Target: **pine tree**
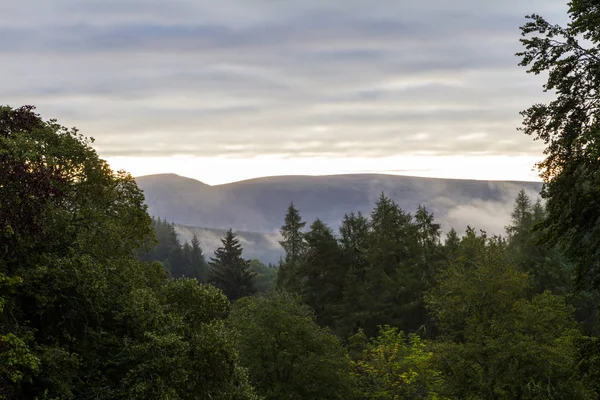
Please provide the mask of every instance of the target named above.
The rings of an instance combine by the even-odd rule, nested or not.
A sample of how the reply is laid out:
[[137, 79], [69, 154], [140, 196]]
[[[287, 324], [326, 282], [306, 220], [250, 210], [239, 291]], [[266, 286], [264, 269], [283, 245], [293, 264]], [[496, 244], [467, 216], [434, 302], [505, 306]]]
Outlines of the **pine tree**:
[[169, 272], [171, 277], [178, 278], [184, 276], [190, 276], [189, 271], [189, 265], [186, 257], [185, 250], [178, 239], [174, 224], [160, 218], [152, 219], [152, 227], [154, 231], [156, 239], [156, 243], [154, 247], [146, 251], [142, 250], [138, 251], [138, 257], [143, 261], [149, 262], [158, 261], [162, 263]]
[[505, 227], [508, 238], [509, 260], [522, 271], [527, 272], [530, 276], [533, 282], [532, 288], [534, 292], [541, 293], [545, 290], [549, 290], [555, 294], [563, 295], [571, 291], [569, 275], [572, 271], [572, 267], [557, 247], [544, 246], [539, 243], [543, 233], [533, 227], [544, 219], [544, 209], [539, 200], [534, 204], [522, 189], [516, 197], [513, 210], [511, 214], [511, 224]]
[[341, 337], [348, 337], [358, 331], [368, 317], [369, 312], [365, 305], [369, 290], [366, 284], [366, 276], [369, 269], [369, 263], [367, 259], [369, 242], [369, 220], [360, 212], [356, 213], [352, 212], [345, 215], [340, 227], [340, 243], [345, 265], [347, 265], [342, 306], [339, 319], [336, 324], [335, 330]]
[[453, 228], [451, 228], [446, 235], [444, 243], [444, 247], [443, 249], [444, 255], [447, 260], [451, 260], [455, 259], [458, 255], [460, 244], [460, 238], [457, 233], [457, 231]]
[[340, 243], [347, 262], [350, 266], [351, 271], [360, 279], [364, 279], [364, 275], [368, 264], [365, 258], [368, 238], [369, 220], [360, 212], [356, 213], [352, 212], [345, 215], [340, 228]]
[[280, 263], [277, 279], [277, 287], [292, 292], [298, 292], [299, 288], [299, 283], [297, 279], [299, 264], [306, 250], [305, 234], [301, 230], [305, 227], [306, 223], [302, 219], [298, 211], [292, 202], [288, 208], [285, 218], [285, 222], [280, 231], [283, 239], [280, 243], [285, 251], [285, 258], [283, 263]]
[[419, 264], [422, 270], [422, 281], [431, 281], [432, 277], [434, 264], [439, 260], [440, 252], [439, 253], [440, 243], [440, 224], [434, 223], [434, 214], [429, 212], [424, 206], [419, 205], [415, 217], [416, 231], [419, 250]]
[[250, 271], [250, 261], [242, 258], [243, 248], [230, 228], [222, 240], [221, 238], [222, 246], [215, 250], [215, 257], [211, 259], [211, 266], [209, 282], [223, 291], [230, 301], [234, 301], [240, 298], [254, 294], [256, 291], [254, 285], [255, 274]]
[[530, 237], [529, 233], [534, 223], [533, 207], [530, 199], [523, 189], [521, 189], [516, 198], [513, 210], [511, 214], [511, 224], [505, 227], [507, 233], [510, 241], [512, 242], [514, 246], [524, 246], [529, 238]]
[[301, 293], [305, 302], [315, 310], [318, 322], [322, 325], [331, 326], [336, 318], [336, 308], [341, 304], [346, 272], [341, 249], [331, 229], [318, 218], [311, 226], [306, 238], [308, 246], [304, 260], [301, 265], [298, 272], [301, 278]]
[[382, 193], [371, 214], [371, 223], [369, 235], [369, 246], [368, 259], [371, 266], [367, 275], [367, 281], [370, 289], [369, 294], [364, 303], [369, 304], [368, 316], [364, 328], [368, 335], [376, 334], [378, 325], [387, 324], [398, 327], [404, 331], [412, 332], [419, 328], [423, 322], [420, 291], [422, 287], [422, 274], [418, 266], [419, 254], [417, 231], [412, 215], [401, 209], [397, 204]]

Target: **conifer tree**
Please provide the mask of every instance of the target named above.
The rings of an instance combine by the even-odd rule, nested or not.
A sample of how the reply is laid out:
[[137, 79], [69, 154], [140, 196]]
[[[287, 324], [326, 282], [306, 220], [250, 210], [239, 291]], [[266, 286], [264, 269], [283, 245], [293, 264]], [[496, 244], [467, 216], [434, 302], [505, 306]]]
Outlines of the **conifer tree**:
[[349, 265], [352, 272], [356, 275], [358, 279], [364, 279], [364, 275], [368, 264], [365, 258], [368, 238], [369, 220], [360, 212], [356, 213], [352, 212], [345, 215], [340, 227], [340, 244], [345, 256], [346, 261]]
[[513, 210], [511, 214], [511, 223], [505, 227], [508, 240], [508, 256], [510, 261], [522, 271], [528, 273], [533, 281], [532, 290], [537, 293], [541, 293], [545, 290], [549, 290], [555, 294], [566, 294], [571, 290], [569, 277], [572, 271], [571, 265], [564, 257], [556, 247], [544, 246], [539, 243], [542, 235], [540, 231], [533, 229], [536, 224], [541, 222], [543, 217], [543, 206], [538, 202], [534, 204], [524, 190], [521, 190], [516, 197]]
[[365, 306], [364, 300], [369, 290], [366, 284], [366, 276], [370, 266], [367, 258], [369, 246], [369, 220], [360, 212], [356, 213], [352, 212], [345, 215], [340, 227], [340, 246], [343, 254], [344, 262], [347, 267], [342, 305], [340, 315], [335, 328], [336, 332], [345, 338], [358, 331], [368, 317], [369, 312]]
[[299, 269], [302, 284], [301, 291], [304, 301], [315, 310], [318, 322], [322, 325], [332, 325], [335, 318], [336, 308], [341, 303], [346, 271], [343, 262], [343, 254], [331, 229], [318, 218], [311, 226], [310, 231], [306, 234], [306, 238], [308, 246], [304, 260]]
[[446, 235], [444, 243], [443, 250], [444, 255], [447, 260], [451, 260], [455, 258], [458, 254], [460, 243], [460, 238], [457, 233], [457, 231], [453, 228], [451, 228]]
[[285, 218], [285, 222], [280, 231], [283, 239], [280, 243], [285, 251], [285, 258], [283, 263], [280, 263], [277, 279], [277, 287], [292, 292], [299, 292], [299, 283], [297, 277], [299, 264], [306, 250], [306, 246], [305, 235], [302, 231], [306, 224], [302, 219], [299, 212], [291, 201]]
[[429, 212], [424, 206], [419, 205], [415, 217], [417, 239], [419, 250], [419, 265], [421, 269], [423, 281], [431, 281], [432, 277], [434, 265], [439, 259], [440, 254], [439, 250], [440, 242], [440, 224], [434, 222], [434, 214]]
[[242, 258], [243, 248], [230, 228], [222, 240], [221, 238], [222, 246], [215, 250], [215, 257], [211, 259], [211, 266], [209, 282], [223, 291], [230, 301], [234, 301], [240, 298], [254, 294], [256, 291], [254, 285], [254, 273], [250, 271], [250, 261]]
[[364, 303], [369, 304], [368, 316], [364, 330], [369, 335], [376, 334], [378, 325], [389, 324], [398, 327], [402, 330], [412, 332], [422, 325], [420, 297], [418, 293], [421, 278], [417, 268], [418, 243], [416, 237], [416, 230], [412, 216], [400, 208], [397, 204], [382, 193], [371, 214], [371, 223], [369, 235], [369, 246], [368, 259], [371, 266], [366, 277], [370, 289]]

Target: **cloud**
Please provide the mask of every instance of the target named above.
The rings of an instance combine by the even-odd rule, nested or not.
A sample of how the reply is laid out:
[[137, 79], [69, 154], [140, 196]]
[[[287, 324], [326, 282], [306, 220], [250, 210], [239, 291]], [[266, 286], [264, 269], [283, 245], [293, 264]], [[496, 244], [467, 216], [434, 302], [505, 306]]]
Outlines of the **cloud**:
[[14, 105], [35, 104], [45, 118], [58, 118], [64, 125], [79, 127], [85, 135], [94, 136], [102, 157], [183, 155], [253, 157], [259, 155], [293, 153], [297, 157], [320, 155], [335, 157], [451, 154], [539, 155], [542, 146], [515, 130], [520, 123], [519, 111], [542, 99], [540, 78], [526, 75], [513, 54], [519, 50], [519, 27], [527, 13], [538, 12], [561, 23], [565, 13], [564, 1], [546, 0], [495, 2], [427, 0], [380, 0], [376, 6], [366, 0], [330, 1], [305, 0], [173, 1], [146, 0], [96, 1], [55, 0], [51, 5], [41, 0], [26, 3], [9, 0], [10, 6], [0, 6], [0, 42], [2, 102]]

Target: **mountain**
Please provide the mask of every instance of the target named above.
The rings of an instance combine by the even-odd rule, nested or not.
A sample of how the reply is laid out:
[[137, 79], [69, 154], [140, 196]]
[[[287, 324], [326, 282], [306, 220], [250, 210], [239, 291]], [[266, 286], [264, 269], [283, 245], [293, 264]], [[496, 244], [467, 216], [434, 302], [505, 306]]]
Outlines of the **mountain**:
[[287, 176], [260, 178], [221, 185], [211, 186], [198, 181], [173, 174], [139, 176], [136, 181], [145, 194], [150, 213], [182, 225], [256, 232], [276, 232], [282, 224], [285, 213], [290, 201], [294, 201], [304, 219], [310, 221], [318, 218], [336, 228], [345, 213], [352, 211], [370, 212], [382, 191], [407, 211], [414, 211], [420, 203], [425, 205], [446, 228], [453, 226], [460, 231], [468, 224], [495, 233], [502, 233], [503, 226], [507, 223], [515, 196], [522, 187], [533, 197], [537, 198], [542, 183], [530, 182], [485, 181], [428, 178], [388, 175], [365, 174], [322, 176]]
[[501, 234], [509, 220], [514, 200], [519, 190], [524, 189], [533, 198], [537, 198], [542, 183], [533, 182], [489, 181], [425, 178], [392, 175], [362, 174], [323, 176], [286, 176], [259, 178], [227, 184], [211, 186], [196, 180], [172, 174], [161, 174], [136, 177], [137, 184], [144, 191], [150, 214], [177, 223], [176, 229], [182, 240], [190, 240], [195, 232], [208, 256], [220, 245], [219, 239], [226, 229], [233, 228], [243, 241], [246, 258], [257, 258], [266, 263], [277, 262], [281, 253], [278, 232], [290, 201], [294, 202], [304, 219], [310, 223], [318, 217], [336, 230], [345, 213], [352, 211], [369, 213], [382, 191], [407, 211], [414, 212], [420, 203], [432, 211], [444, 230], [454, 227], [460, 232], [470, 225], [488, 232]]

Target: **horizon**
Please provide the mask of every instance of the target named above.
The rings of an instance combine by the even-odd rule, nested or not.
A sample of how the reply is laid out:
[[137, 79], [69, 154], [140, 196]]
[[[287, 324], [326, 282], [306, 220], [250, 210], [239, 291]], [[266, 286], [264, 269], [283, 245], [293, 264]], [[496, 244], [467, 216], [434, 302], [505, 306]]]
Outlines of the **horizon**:
[[[463, 157], [455, 156], [452, 163], [445, 157], [400, 157], [388, 159], [328, 159], [281, 159], [264, 157], [261, 161], [241, 159], [217, 158], [208, 159], [185, 157], [172, 157], [166, 163], [150, 159], [128, 159], [106, 160], [114, 170], [124, 169], [135, 177], [164, 174], [174, 174], [193, 179], [213, 186], [260, 178], [283, 176], [319, 176], [365, 174], [380, 174], [426, 178], [498, 181], [543, 182], [533, 164], [542, 160], [527, 156], [515, 157], [493, 156]], [[438, 162], [439, 168], [410, 169], [412, 167], [421, 165], [425, 167], [432, 162]], [[360, 161], [374, 167], [370, 169], [360, 168]], [[345, 163], [345, 168], [340, 168], [341, 163]], [[449, 168], [441, 168], [449, 163]], [[225, 174], [218, 173], [225, 170]]]
[[161, 176], [175, 176], [181, 178], [193, 180], [208, 186], [219, 186], [257, 180], [279, 178], [302, 178], [321, 177], [358, 176], [362, 175], [381, 176], [388, 176], [412, 178], [432, 179], [437, 180], [459, 180], [472, 181], [518, 183], [543, 183], [541, 179], [535, 180], [501, 179], [483, 179], [461, 178], [453, 178], [430, 176], [411, 175], [398, 173], [389, 173], [384, 171], [382, 172], [356, 172], [342, 173], [320, 174], [282, 174], [258, 176], [220, 183], [209, 183], [197, 178], [173, 172], [162, 172], [138, 175], [133, 175], [134, 179], [141, 178], [145, 178]]

